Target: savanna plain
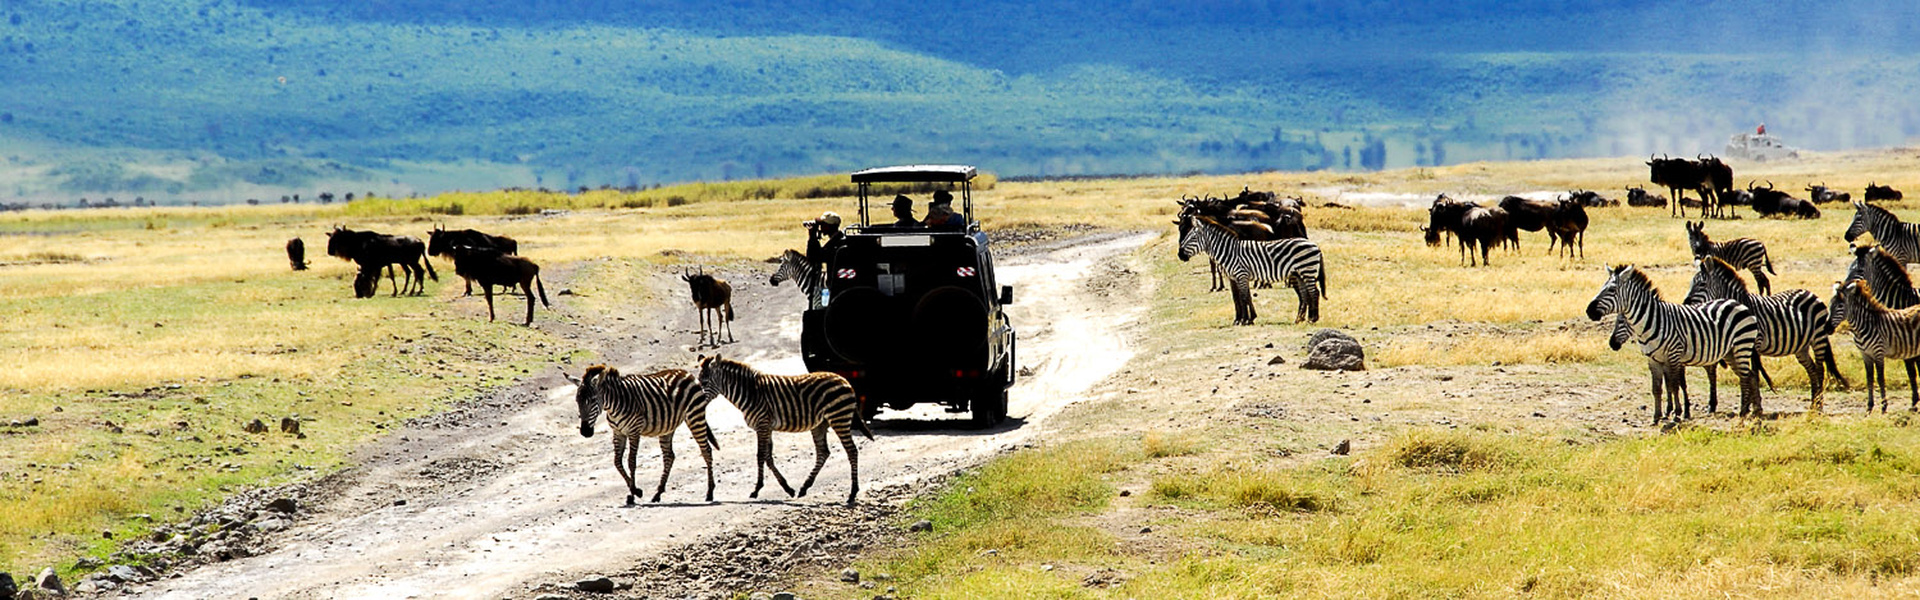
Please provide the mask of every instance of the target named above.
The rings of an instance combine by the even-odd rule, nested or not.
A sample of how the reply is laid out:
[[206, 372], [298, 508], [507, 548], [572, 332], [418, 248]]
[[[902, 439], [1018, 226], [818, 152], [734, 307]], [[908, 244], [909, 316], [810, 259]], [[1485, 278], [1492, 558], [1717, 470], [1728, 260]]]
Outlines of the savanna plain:
[[[1127, 330], [1134, 357], [1019, 445], [905, 501], [885, 543], [834, 569], [795, 567], [780, 582], [807, 597], [1503, 597], [1908, 596], [1920, 594], [1920, 441], [1904, 401], [1886, 414], [1865, 414], [1860, 362], [1844, 329], [1834, 340], [1850, 390], [1828, 389], [1823, 414], [1809, 414], [1807, 379], [1789, 358], [1766, 359], [1777, 388], [1764, 391], [1766, 419], [1701, 414], [1677, 426], [1651, 427], [1645, 361], [1635, 350], [1608, 351], [1608, 326], [1583, 315], [1609, 264], [1644, 265], [1669, 300], [1682, 296], [1692, 272], [1682, 222], [1661, 208], [1592, 208], [1584, 259], [1554, 257], [1543, 234], [1523, 233], [1521, 251], [1496, 250], [1490, 267], [1464, 267], [1453, 249], [1422, 244], [1423, 203], [1437, 193], [1482, 200], [1512, 193], [1593, 189], [1615, 199], [1647, 177], [1637, 158], [1462, 165], [1364, 174], [1299, 173], [1032, 182], [983, 181], [975, 212], [991, 235], [1160, 232], [1084, 284], [1144, 315]], [[0, 422], [39, 423], [0, 428], [0, 565], [17, 574], [52, 565], [71, 578], [78, 557], [109, 558], [125, 544], [248, 488], [312, 480], [352, 466], [356, 450], [403, 433], [409, 419], [442, 412], [542, 371], [581, 368], [626, 343], [594, 334], [687, 307], [665, 274], [696, 265], [772, 273], [765, 259], [804, 244], [797, 223], [827, 210], [852, 212], [839, 176], [570, 195], [504, 191], [342, 205], [26, 212], [0, 218]], [[1208, 292], [1207, 263], [1176, 260], [1172, 220], [1181, 196], [1233, 194], [1245, 187], [1307, 197], [1306, 224], [1329, 264], [1320, 324], [1294, 324], [1290, 290], [1260, 290], [1258, 324], [1234, 328], [1228, 295]], [[424, 297], [352, 299], [352, 266], [324, 256], [325, 235], [335, 224], [422, 236], [434, 226], [480, 229], [521, 239], [521, 254], [540, 262], [555, 308], [517, 326], [518, 297], [504, 298], [497, 323], [444, 266]], [[1841, 235], [1853, 210], [1828, 203], [1823, 220], [1709, 220], [1714, 238], [1758, 237], [1773, 255], [1775, 290], [1803, 288], [1825, 298], [1850, 256]], [[1821, 182], [1857, 192], [1869, 181], [1920, 191], [1920, 151], [1831, 153], [1788, 164], [1734, 164], [1737, 176], [1794, 189]], [[1367, 372], [1331, 373], [1298, 369], [1308, 335], [1326, 326], [1351, 332], [1367, 350]], [[298, 418], [304, 436], [245, 434], [242, 423]], [[281, 244], [304, 237], [314, 269], [291, 272]], [[874, 587], [841, 582], [838, 567], [854, 566]], [[1697, 410], [1707, 387], [1698, 369], [1689, 374]], [[1889, 204], [1905, 220], [1920, 218], [1920, 208]], [[666, 343], [692, 344], [692, 332], [674, 332]], [[926, 519], [932, 529], [908, 533], [906, 523]]]

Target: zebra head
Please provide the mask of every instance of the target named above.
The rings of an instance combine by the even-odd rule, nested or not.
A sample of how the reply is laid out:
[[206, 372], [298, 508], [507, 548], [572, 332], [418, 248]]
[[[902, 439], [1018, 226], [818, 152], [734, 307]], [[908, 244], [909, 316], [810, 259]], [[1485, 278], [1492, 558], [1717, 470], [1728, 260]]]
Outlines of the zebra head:
[[1828, 304], [1829, 311], [1827, 328], [1829, 332], [1836, 331], [1841, 323], [1847, 320], [1847, 313], [1848, 305], [1846, 301], [1846, 295], [1843, 290], [1843, 286], [1852, 279], [1848, 278], [1833, 284], [1833, 294]]
[[1200, 228], [1195, 226], [1193, 214], [1183, 213], [1177, 221], [1180, 243], [1177, 255], [1179, 259], [1184, 262], [1188, 261], [1200, 251], [1200, 241], [1197, 233]]
[[784, 281], [791, 279], [797, 279], [803, 274], [802, 267], [806, 257], [797, 251], [788, 248], [780, 258], [780, 266], [769, 280], [770, 285], [777, 286]]
[[1599, 321], [1606, 316], [1616, 312], [1618, 280], [1618, 275], [1632, 267], [1625, 265], [1621, 265], [1616, 267], [1608, 267], [1608, 277], [1600, 291], [1590, 302], [1586, 310], [1587, 315], [1591, 321]]
[[[1869, 216], [1875, 212], [1885, 210], [1867, 204], [1862, 201], [1853, 202], [1856, 213], [1844, 235], [1845, 241], [1852, 242], [1862, 234], [1868, 232], [1870, 223], [1868, 222]], [[1882, 216], [1874, 213], [1873, 217]]]
[[578, 406], [580, 419], [580, 432], [583, 437], [593, 437], [595, 425], [599, 419], [603, 404], [599, 396], [599, 383], [608, 377], [619, 378], [618, 370], [602, 365], [595, 365], [589, 367], [580, 379], [575, 379], [570, 375], [564, 375], [576, 385], [576, 402]]
[[1708, 235], [1704, 233], [1704, 221], [1696, 223], [1692, 222], [1685, 223], [1689, 243], [1692, 253], [1696, 257], [1711, 253], [1712, 244]]

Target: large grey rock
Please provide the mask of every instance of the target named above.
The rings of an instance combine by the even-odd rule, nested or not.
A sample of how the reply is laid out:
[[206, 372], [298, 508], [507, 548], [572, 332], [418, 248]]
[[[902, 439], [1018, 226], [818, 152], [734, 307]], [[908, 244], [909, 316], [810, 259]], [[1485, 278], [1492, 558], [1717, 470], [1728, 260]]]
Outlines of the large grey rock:
[[289, 514], [296, 512], [298, 507], [298, 502], [292, 498], [279, 498], [269, 503], [266, 508], [272, 511]]
[[19, 590], [10, 573], [4, 572], [0, 572], [0, 600], [14, 600]]
[[1302, 369], [1339, 371], [1365, 371], [1364, 351], [1357, 341], [1342, 334], [1338, 337], [1330, 336], [1320, 340], [1311, 347], [1309, 357], [1301, 365]]
[[614, 582], [609, 578], [602, 576], [591, 576], [576, 582], [576, 589], [587, 592], [600, 593], [611, 593], [615, 588]]
[[39, 590], [50, 592], [61, 595], [65, 594], [67, 590], [58, 577], [53, 568], [47, 567], [40, 572], [36, 577], [34, 587]]
[[1342, 331], [1334, 329], [1329, 328], [1318, 330], [1311, 335], [1305, 347], [1310, 350], [1317, 346], [1322, 342], [1328, 339], [1343, 339], [1357, 343], [1356, 339]]

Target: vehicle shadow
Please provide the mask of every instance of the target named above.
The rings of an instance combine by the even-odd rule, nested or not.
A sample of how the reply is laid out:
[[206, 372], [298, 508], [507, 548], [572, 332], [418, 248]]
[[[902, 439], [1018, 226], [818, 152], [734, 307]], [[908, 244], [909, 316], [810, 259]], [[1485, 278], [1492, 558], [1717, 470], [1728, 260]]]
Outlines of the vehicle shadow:
[[983, 428], [974, 426], [968, 417], [964, 415], [955, 418], [937, 419], [906, 417], [892, 418], [880, 417], [868, 422], [876, 437], [906, 435], [967, 436], [989, 436], [1013, 431], [1025, 426], [1027, 422], [1026, 418], [1010, 416], [997, 425]]

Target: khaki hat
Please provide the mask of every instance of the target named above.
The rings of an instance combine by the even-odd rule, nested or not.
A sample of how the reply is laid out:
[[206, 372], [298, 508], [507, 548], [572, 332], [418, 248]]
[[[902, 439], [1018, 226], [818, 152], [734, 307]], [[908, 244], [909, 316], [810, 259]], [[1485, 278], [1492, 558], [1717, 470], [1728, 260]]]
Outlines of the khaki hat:
[[823, 213], [818, 220], [820, 222], [837, 227], [841, 225], [842, 221], [841, 217], [833, 212], [829, 211]]

